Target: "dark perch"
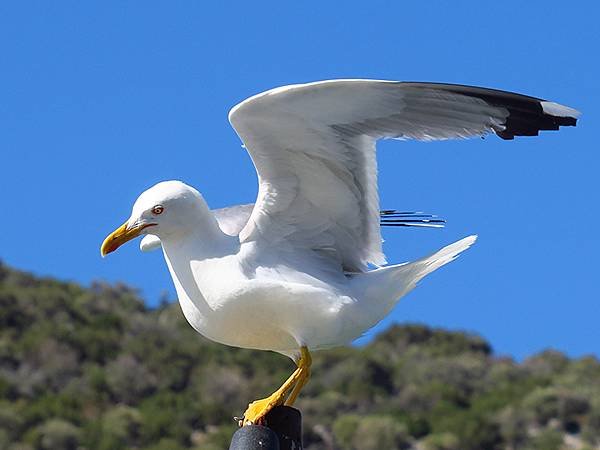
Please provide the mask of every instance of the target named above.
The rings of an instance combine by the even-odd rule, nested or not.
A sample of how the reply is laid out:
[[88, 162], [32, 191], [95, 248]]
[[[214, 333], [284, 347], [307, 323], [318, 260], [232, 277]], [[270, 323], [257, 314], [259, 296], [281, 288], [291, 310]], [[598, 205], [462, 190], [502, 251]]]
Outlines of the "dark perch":
[[301, 436], [302, 432], [301, 419], [301, 414], [299, 410], [288, 406], [278, 406], [268, 413], [265, 419], [265, 426], [257, 425], [251, 425], [242, 427], [234, 433], [229, 450], [302, 450]]

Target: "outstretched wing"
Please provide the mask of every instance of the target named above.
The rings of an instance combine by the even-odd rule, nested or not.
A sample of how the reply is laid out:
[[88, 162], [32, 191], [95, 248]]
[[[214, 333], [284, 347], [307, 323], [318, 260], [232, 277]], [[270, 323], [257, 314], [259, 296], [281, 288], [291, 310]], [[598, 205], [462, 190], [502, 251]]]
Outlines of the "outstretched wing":
[[576, 125], [577, 110], [532, 97], [488, 89], [456, 85], [366, 80], [332, 80], [277, 88], [250, 98], [234, 107], [229, 114], [229, 119], [251, 156], [258, 174], [259, 186], [257, 201], [247, 223], [240, 234], [241, 242], [262, 241], [269, 245], [291, 245], [321, 251], [330, 256], [346, 270], [355, 271], [364, 270], [369, 263], [379, 265], [385, 262], [381, 247], [375, 142], [381, 138], [409, 138], [431, 140], [478, 136], [493, 132], [506, 140], [521, 135], [535, 135], [540, 130], [558, 129], [560, 125]]

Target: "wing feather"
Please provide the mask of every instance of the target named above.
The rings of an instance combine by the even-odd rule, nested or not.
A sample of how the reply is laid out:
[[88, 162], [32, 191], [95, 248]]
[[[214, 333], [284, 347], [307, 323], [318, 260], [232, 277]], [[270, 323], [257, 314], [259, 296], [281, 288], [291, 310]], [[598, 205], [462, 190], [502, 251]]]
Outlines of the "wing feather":
[[380, 265], [386, 262], [381, 247], [375, 144], [377, 139], [385, 138], [431, 140], [472, 137], [495, 133], [504, 139], [511, 139], [517, 135], [531, 135], [546, 129], [557, 129], [562, 125], [575, 125], [577, 112], [567, 107], [535, 98], [496, 90], [458, 85], [368, 80], [332, 80], [277, 88], [254, 96], [233, 107], [228, 118], [250, 153], [258, 174], [259, 186], [257, 201], [247, 223], [239, 234], [242, 242], [259, 241], [269, 245], [288, 245], [320, 251], [325, 250], [335, 264], [341, 264], [344, 270], [355, 271], [365, 270], [368, 264]]

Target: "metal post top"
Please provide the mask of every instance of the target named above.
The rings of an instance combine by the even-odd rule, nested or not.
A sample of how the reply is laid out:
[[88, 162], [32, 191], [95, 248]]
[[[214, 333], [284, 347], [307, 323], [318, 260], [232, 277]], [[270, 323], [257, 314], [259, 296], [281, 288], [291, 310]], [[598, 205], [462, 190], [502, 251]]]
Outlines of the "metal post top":
[[250, 425], [242, 427], [234, 433], [229, 450], [302, 450], [301, 436], [302, 432], [301, 425], [301, 414], [299, 410], [288, 406], [278, 406], [269, 412], [265, 418], [265, 425]]

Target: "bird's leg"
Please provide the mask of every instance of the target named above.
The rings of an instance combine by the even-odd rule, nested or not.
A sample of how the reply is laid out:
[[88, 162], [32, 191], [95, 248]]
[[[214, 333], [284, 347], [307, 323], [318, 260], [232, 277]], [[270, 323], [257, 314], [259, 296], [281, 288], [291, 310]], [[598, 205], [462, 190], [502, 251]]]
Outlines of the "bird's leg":
[[306, 347], [301, 347], [301, 356], [298, 362], [298, 367], [303, 369], [299, 381], [295, 385], [285, 403], [286, 406], [292, 406], [295, 402], [300, 392], [309, 380], [312, 361], [311, 355]]
[[294, 401], [300, 390], [307, 380], [310, 372], [311, 357], [306, 347], [301, 347], [301, 355], [297, 363], [297, 367], [290, 377], [282, 384], [283, 385], [267, 398], [257, 400], [249, 404], [247, 409], [244, 414], [243, 425], [257, 424], [262, 422], [267, 413], [277, 406], [289, 403], [289, 398], [286, 403], [286, 398], [291, 390], [290, 400], [294, 394]]

